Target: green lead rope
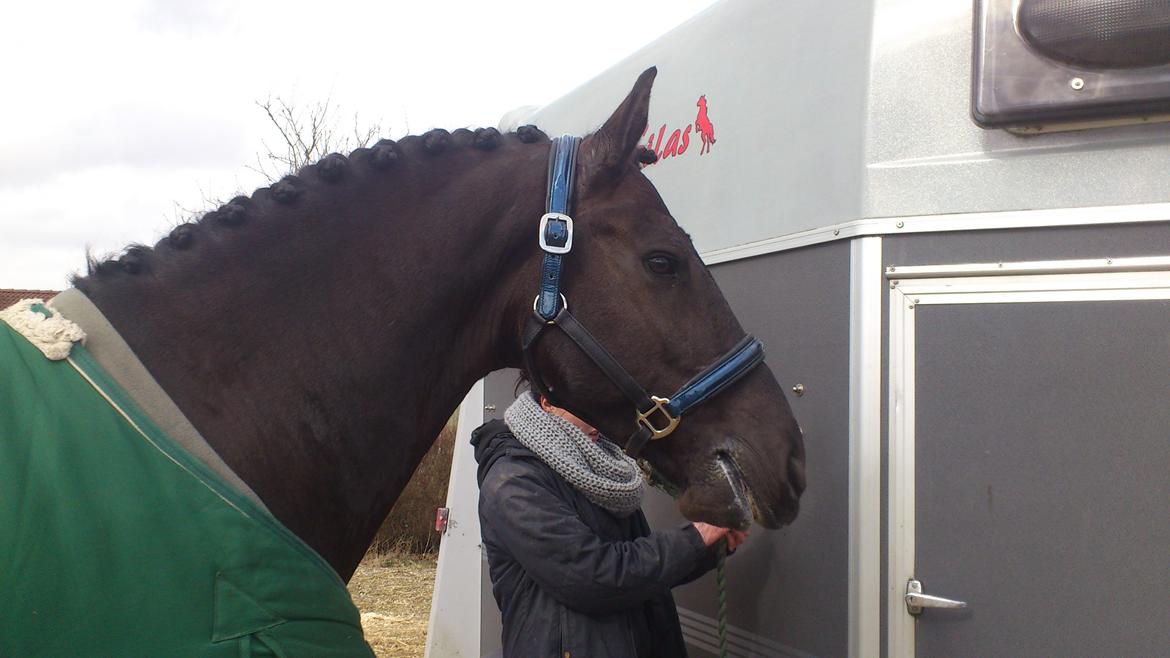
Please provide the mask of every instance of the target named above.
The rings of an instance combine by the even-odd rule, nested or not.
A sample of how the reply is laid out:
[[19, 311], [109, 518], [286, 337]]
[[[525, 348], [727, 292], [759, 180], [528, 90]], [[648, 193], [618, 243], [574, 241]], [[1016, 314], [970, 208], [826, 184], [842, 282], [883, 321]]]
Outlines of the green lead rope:
[[[717, 628], [719, 643], [719, 658], [728, 658], [727, 627], [727, 603], [725, 566], [727, 554], [727, 542], [724, 538], [717, 545], [716, 583], [717, 587]], [[673, 499], [677, 499], [681, 493], [681, 489], [667, 478], [651, 464], [644, 459], [639, 459], [638, 463], [645, 474], [650, 485], [664, 492]]]

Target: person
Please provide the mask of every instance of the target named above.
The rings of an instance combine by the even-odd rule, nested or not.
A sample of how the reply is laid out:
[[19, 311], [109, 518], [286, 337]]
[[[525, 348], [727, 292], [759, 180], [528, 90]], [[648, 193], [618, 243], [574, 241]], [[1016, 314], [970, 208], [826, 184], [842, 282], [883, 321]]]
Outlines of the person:
[[730, 553], [747, 538], [747, 533], [696, 522], [652, 533], [639, 506], [647, 485], [637, 463], [582, 419], [524, 390], [500, 420], [488, 422], [472, 433], [480, 487], [479, 510], [483, 543], [489, 564], [493, 594], [502, 614], [504, 658], [679, 658], [687, 654], [671, 589], [700, 577], [717, 564], [716, 544], [726, 539]]

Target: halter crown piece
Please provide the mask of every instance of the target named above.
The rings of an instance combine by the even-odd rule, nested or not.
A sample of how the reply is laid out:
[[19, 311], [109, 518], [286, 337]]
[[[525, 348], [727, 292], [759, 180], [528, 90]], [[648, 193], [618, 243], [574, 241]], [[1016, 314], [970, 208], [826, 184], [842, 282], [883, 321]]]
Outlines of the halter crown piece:
[[539, 374], [535, 359], [535, 344], [548, 328], [559, 327], [605, 374], [636, 408], [635, 427], [624, 448], [631, 457], [636, 457], [648, 442], [666, 437], [677, 428], [686, 412], [709, 400], [741, 378], [762, 362], [764, 355], [762, 344], [752, 336], [746, 336], [732, 349], [684, 385], [670, 398], [649, 395], [603, 346], [579, 322], [568, 310], [568, 301], [560, 290], [563, 257], [570, 253], [573, 245], [573, 221], [569, 215], [577, 151], [581, 141], [578, 137], [564, 135], [552, 141], [549, 163], [546, 210], [539, 223], [538, 242], [544, 252], [539, 291], [533, 305], [533, 313], [523, 334], [523, 351], [526, 368], [536, 389], [554, 404], [560, 405]]

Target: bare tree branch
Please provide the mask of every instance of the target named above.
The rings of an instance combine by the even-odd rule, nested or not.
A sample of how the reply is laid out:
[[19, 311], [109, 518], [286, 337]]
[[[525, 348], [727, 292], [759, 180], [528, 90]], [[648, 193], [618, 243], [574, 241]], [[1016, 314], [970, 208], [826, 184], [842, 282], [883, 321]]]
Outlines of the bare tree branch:
[[333, 152], [347, 152], [355, 148], [367, 146], [381, 131], [380, 123], [362, 124], [358, 112], [353, 115], [352, 134], [338, 130], [337, 108], [330, 97], [314, 105], [300, 106], [279, 96], [271, 97], [262, 102], [257, 101], [256, 105], [262, 110], [284, 145], [275, 149], [262, 139], [263, 152], [257, 154], [256, 166], [246, 165], [248, 169], [261, 174], [273, 182], [308, 165]]

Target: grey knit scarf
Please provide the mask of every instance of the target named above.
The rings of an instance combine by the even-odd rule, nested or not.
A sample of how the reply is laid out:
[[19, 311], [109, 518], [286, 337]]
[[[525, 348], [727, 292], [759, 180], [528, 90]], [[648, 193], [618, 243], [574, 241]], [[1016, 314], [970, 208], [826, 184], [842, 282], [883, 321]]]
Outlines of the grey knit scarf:
[[516, 438], [589, 500], [621, 517], [627, 517], [639, 508], [646, 484], [642, 473], [635, 460], [624, 454], [620, 448], [603, 437], [594, 442], [583, 432], [567, 420], [544, 411], [539, 403], [529, 391], [524, 391], [505, 412], [504, 419]]

